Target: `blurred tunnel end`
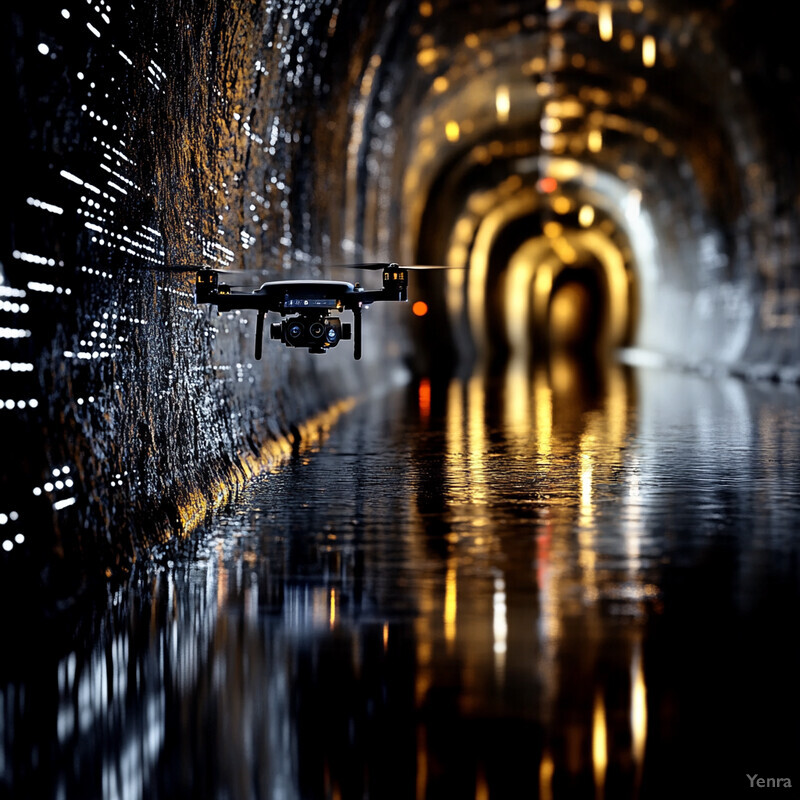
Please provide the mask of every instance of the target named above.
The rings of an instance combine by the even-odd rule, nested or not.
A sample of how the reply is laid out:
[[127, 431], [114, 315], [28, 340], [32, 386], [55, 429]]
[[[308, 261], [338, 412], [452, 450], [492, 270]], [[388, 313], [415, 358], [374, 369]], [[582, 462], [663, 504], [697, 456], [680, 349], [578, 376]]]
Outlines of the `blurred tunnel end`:
[[[790, 359], [789, 337], [773, 332], [798, 328], [793, 302], [799, 237], [786, 215], [797, 201], [769, 150], [770, 119], [759, 118], [765, 94], [752, 93], [741, 68], [732, 61], [758, 42], [735, 38], [733, 5], [753, 23], [744, 4], [727, 4], [719, 15], [704, 6], [683, 14], [667, 3], [578, 3], [571, 0], [551, 0], [520, 16], [518, 4], [502, 4], [485, 13], [454, 15], [450, 4], [429, 3], [414, 22], [413, 65], [391, 111], [399, 121], [397, 161], [386, 165], [366, 188], [374, 209], [387, 209], [366, 224], [375, 241], [396, 231], [402, 257], [424, 264], [449, 264], [462, 270], [422, 278], [429, 315], [415, 321], [415, 351], [424, 372], [468, 369], [470, 364], [536, 360], [554, 348], [604, 358], [633, 349], [679, 364], [710, 363], [725, 369], [755, 355], [783, 363]], [[380, 176], [403, 174], [392, 202], [380, 203]], [[761, 234], [775, 228], [779, 210], [786, 241]], [[771, 109], [771, 114], [786, 114], [783, 104]]]

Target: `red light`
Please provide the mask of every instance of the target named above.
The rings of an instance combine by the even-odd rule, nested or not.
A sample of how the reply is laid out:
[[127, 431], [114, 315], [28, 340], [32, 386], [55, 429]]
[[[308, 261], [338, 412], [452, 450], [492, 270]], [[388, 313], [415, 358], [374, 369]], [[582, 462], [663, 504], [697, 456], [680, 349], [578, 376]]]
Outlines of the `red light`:
[[418, 388], [418, 393], [419, 411], [422, 418], [426, 419], [430, 416], [431, 404], [431, 388], [430, 381], [427, 377], [420, 380]]
[[416, 301], [412, 306], [412, 311], [415, 316], [421, 317], [426, 315], [428, 311], [428, 305], [423, 301]]
[[556, 179], [552, 177], [542, 177], [538, 182], [538, 187], [541, 192], [548, 194], [553, 192], [558, 188], [558, 183]]

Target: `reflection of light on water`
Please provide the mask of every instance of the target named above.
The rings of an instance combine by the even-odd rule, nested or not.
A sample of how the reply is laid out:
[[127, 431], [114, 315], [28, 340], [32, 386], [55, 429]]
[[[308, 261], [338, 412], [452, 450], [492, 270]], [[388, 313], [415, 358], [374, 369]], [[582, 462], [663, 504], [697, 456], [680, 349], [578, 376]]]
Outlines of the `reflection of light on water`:
[[449, 645], [455, 641], [456, 631], [457, 601], [457, 573], [455, 564], [452, 558], [448, 565], [446, 576], [444, 612], [444, 628], [445, 638]]
[[582, 452], [580, 456], [580, 484], [581, 488], [580, 503], [581, 517], [588, 517], [590, 522], [593, 511], [592, 504], [592, 479], [593, 471], [591, 455], [587, 452]]
[[644, 532], [643, 523], [643, 501], [641, 494], [639, 471], [639, 463], [637, 457], [631, 457], [629, 473], [627, 477], [628, 491], [627, 496], [623, 499], [625, 510], [622, 520], [622, 531], [625, 541], [627, 558], [631, 569], [637, 569], [641, 552], [641, 538]]
[[476, 375], [469, 380], [468, 387], [468, 447], [469, 471], [471, 482], [469, 499], [474, 503], [485, 503], [487, 498], [486, 494], [485, 455], [486, 451], [485, 399], [485, 385], [483, 377]]
[[421, 588], [418, 596], [419, 614], [415, 620], [414, 629], [416, 648], [417, 671], [415, 681], [415, 688], [416, 702], [418, 706], [423, 703], [432, 682], [433, 635], [431, 622], [434, 611], [434, 604], [432, 594], [432, 586], [430, 582], [425, 582]]
[[[464, 289], [465, 281], [464, 270], [449, 270], [446, 277], [446, 304], [451, 320], [458, 320], [463, 313], [464, 305]], [[457, 253], [448, 256], [448, 263], [459, 264], [460, 260]]]
[[510, 96], [509, 87], [505, 85], [497, 86], [495, 100], [497, 118], [498, 122], [503, 123], [507, 122], [510, 114]]
[[552, 445], [553, 411], [552, 390], [545, 371], [539, 369], [536, 373], [534, 379], [534, 393], [535, 415], [534, 423], [536, 434], [536, 443], [539, 455], [546, 459], [551, 453]]
[[489, 786], [485, 772], [481, 765], [479, 765], [476, 777], [476, 785], [475, 800], [489, 800], [490, 796]]
[[420, 416], [422, 419], [426, 419], [430, 416], [431, 408], [431, 387], [429, 379], [425, 378], [419, 381], [418, 394], [418, 403]]
[[547, 308], [549, 303], [553, 285], [553, 268], [546, 262], [539, 265], [534, 279], [533, 294], [534, 314], [537, 319], [546, 319], [547, 313]]
[[531, 422], [531, 413], [527, 374], [522, 365], [518, 364], [515, 368], [506, 371], [503, 398], [504, 408], [504, 423], [509, 430], [516, 431], [528, 430]]
[[[607, 442], [619, 447], [625, 443], [627, 437], [628, 415], [631, 404], [631, 400], [623, 373], [620, 369], [615, 367], [606, 370], [604, 374], [606, 382], [605, 410], [606, 430], [605, 438]], [[616, 459], [619, 463], [619, 449], [616, 449]]]
[[540, 763], [539, 774], [539, 796], [540, 800], [552, 800], [553, 796], [552, 786], [554, 770], [554, 765], [552, 757], [549, 751], [545, 750]]
[[336, 619], [336, 603], [335, 590], [331, 588], [330, 593], [330, 599], [329, 604], [330, 608], [329, 617], [329, 624], [332, 629], [335, 625]]
[[505, 583], [504, 578], [500, 577], [494, 580], [493, 607], [493, 649], [495, 656], [495, 670], [498, 681], [502, 680], [506, 660], [508, 628], [507, 619], [507, 609]]
[[426, 796], [427, 778], [427, 743], [426, 730], [424, 725], [418, 725], [417, 730], [417, 752], [416, 775], [416, 796], [417, 800], [425, 800]]
[[632, 741], [632, 754], [637, 774], [637, 785], [640, 779], [641, 773], [643, 768], [647, 729], [646, 688], [642, 663], [640, 646], [638, 642], [633, 655], [631, 670], [631, 719]]
[[552, 533], [551, 523], [547, 522], [543, 533], [536, 536], [536, 548], [537, 582], [540, 610], [538, 624], [540, 639], [543, 645], [543, 663], [545, 655], [552, 655], [553, 648], [560, 635], [561, 628], [559, 614], [558, 594], [556, 589], [551, 561]]
[[463, 426], [463, 418], [461, 398], [461, 383], [457, 380], [453, 380], [448, 387], [446, 427], [446, 446], [447, 460], [451, 477], [458, 474], [464, 467], [458, 462], [463, 456], [464, 447]]
[[593, 488], [593, 474], [594, 470], [591, 449], [594, 444], [593, 437], [585, 433], [581, 438], [580, 466], [579, 481], [580, 487], [579, 510], [579, 531], [578, 536], [580, 548], [579, 553], [579, 563], [590, 574], [586, 576], [587, 584], [590, 579], [595, 567], [596, 561], [594, 534], [594, 509], [592, 492]]
[[597, 799], [603, 798], [606, 770], [608, 761], [607, 742], [607, 728], [606, 713], [602, 695], [598, 690], [595, 699], [592, 730], [592, 758]]
[[607, 42], [611, 41], [613, 34], [613, 22], [611, 4], [607, 2], [600, 3], [598, 11], [598, 24], [599, 34], [602, 41]]

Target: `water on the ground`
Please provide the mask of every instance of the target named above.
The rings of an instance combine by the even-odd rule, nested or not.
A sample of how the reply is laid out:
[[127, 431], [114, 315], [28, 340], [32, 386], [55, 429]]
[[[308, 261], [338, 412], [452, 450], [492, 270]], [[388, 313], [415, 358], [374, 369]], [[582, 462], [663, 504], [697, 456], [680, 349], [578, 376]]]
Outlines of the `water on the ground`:
[[362, 402], [313, 446], [307, 446], [213, 517], [191, 543], [141, 567], [73, 633], [28, 646], [6, 642], [0, 702], [2, 788], [17, 796], [49, 798], [218, 798], [222, 800], [412, 799], [749, 797], [773, 787], [777, 796], [793, 796], [800, 786], [800, 639], [800, 418], [797, 390], [658, 371], [617, 368], [591, 377], [557, 361], [550, 369], [512, 370], [500, 377], [414, 383]]

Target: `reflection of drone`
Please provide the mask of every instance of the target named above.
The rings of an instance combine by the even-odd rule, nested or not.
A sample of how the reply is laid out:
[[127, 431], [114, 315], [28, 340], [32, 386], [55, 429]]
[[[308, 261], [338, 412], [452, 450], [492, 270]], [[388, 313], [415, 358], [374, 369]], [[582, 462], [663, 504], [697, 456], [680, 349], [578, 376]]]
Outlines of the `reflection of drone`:
[[[242, 309], [253, 309], [257, 311], [255, 358], [261, 359], [264, 322], [266, 312], [276, 312], [286, 318], [270, 325], [270, 338], [280, 340], [287, 346], [308, 348], [310, 353], [323, 353], [337, 345], [340, 340], [353, 338], [355, 359], [361, 358], [361, 318], [363, 308], [377, 301], [407, 301], [408, 270], [419, 269], [438, 269], [434, 267], [401, 266], [393, 262], [347, 265], [351, 269], [383, 270], [383, 287], [376, 290], [364, 290], [359, 284], [330, 280], [292, 280], [268, 282], [251, 291], [234, 291], [235, 287], [220, 282], [220, 276], [232, 272], [202, 267], [164, 267], [172, 271], [196, 271], [194, 295], [196, 303], [209, 303], [217, 306], [220, 312]], [[350, 310], [353, 314], [353, 326], [343, 323], [336, 314]]]

